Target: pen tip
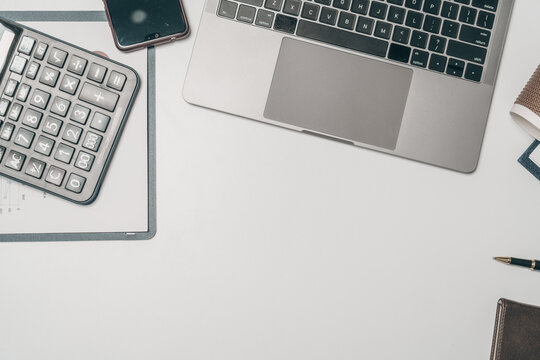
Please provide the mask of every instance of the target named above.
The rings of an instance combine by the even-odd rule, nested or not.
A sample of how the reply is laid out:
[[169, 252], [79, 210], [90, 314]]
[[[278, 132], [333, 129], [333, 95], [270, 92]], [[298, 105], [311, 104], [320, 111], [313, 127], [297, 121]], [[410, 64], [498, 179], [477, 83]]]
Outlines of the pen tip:
[[494, 257], [494, 260], [498, 261], [502, 263], [509, 264], [511, 263], [511, 258], [509, 257]]

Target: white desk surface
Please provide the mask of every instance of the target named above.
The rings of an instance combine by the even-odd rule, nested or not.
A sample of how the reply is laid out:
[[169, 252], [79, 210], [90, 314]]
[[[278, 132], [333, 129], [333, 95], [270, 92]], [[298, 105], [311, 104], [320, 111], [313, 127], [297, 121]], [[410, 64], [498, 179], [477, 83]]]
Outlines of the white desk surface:
[[[138, 242], [0, 243], [0, 360], [184, 359], [188, 360], [319, 359], [488, 359], [497, 298], [503, 297], [540, 305], [539, 274], [493, 262], [492, 256], [540, 257], [540, 234], [537, 226], [540, 206], [540, 184], [515, 161], [533, 140], [509, 119], [508, 109], [540, 60], [540, 49], [533, 35], [540, 33], [540, 1], [517, 0], [502, 64], [478, 170], [473, 175], [464, 175], [191, 106], [182, 101], [181, 89], [203, 5], [203, 0], [184, 0], [194, 33], [189, 39], [157, 49], [158, 234], [153, 240]], [[1, 10], [103, 9], [100, 0], [2, 1]]]

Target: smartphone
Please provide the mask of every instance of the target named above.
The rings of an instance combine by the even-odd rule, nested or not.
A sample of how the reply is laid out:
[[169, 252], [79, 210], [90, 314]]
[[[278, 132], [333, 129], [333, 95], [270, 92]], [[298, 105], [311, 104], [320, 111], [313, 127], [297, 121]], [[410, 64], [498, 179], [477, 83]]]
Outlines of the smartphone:
[[189, 35], [189, 27], [182, 2], [182, 0], [103, 0], [115, 43], [118, 49], [125, 51], [130, 51], [182, 39]]

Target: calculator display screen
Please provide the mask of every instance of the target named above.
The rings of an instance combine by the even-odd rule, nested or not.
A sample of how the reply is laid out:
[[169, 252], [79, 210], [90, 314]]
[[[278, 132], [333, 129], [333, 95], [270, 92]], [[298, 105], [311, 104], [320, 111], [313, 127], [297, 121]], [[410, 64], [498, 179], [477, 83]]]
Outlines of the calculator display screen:
[[15, 38], [15, 33], [9, 29], [5, 27], [0, 23], [0, 74], [3, 73], [4, 67], [9, 55], [9, 51], [13, 42]]
[[181, 5], [179, 0], [106, 0], [109, 14], [118, 42], [122, 46], [129, 46], [174, 35], [185, 33], [187, 27]]

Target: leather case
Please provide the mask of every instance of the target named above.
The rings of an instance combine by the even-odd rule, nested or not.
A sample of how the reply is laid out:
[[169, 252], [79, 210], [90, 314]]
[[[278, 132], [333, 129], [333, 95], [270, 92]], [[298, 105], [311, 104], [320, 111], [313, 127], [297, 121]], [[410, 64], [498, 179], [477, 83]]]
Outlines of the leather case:
[[540, 359], [540, 307], [520, 303], [505, 299], [500, 299], [498, 302], [495, 325], [491, 356], [491, 360], [536, 360]]

